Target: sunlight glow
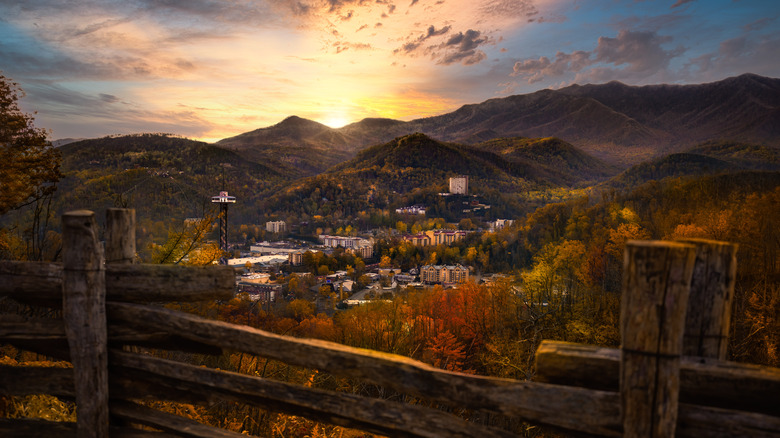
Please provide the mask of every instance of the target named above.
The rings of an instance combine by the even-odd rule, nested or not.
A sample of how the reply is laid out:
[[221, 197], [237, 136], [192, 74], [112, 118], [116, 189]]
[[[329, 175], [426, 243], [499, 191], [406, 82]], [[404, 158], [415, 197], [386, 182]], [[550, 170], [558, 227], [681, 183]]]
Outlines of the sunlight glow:
[[321, 122], [322, 123], [327, 126], [335, 129], [340, 128], [350, 123], [347, 117], [342, 114], [330, 114], [324, 118]]

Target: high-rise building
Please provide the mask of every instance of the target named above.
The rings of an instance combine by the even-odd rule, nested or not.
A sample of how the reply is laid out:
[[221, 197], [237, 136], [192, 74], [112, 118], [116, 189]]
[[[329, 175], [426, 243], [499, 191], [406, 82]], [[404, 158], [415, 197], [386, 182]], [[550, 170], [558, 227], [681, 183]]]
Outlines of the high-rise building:
[[463, 175], [455, 177], [451, 177], [449, 181], [449, 190], [450, 194], [468, 195], [468, 175]]

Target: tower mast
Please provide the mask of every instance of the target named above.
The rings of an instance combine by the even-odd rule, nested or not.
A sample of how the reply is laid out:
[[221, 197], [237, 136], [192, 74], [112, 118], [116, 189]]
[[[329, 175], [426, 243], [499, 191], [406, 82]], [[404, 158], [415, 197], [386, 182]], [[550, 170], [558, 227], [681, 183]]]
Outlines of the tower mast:
[[233, 196], [229, 196], [227, 191], [221, 191], [218, 196], [212, 196], [212, 203], [218, 203], [220, 206], [220, 212], [219, 216], [220, 220], [219, 229], [219, 247], [225, 254], [228, 250], [228, 205], [236, 202], [236, 198]]

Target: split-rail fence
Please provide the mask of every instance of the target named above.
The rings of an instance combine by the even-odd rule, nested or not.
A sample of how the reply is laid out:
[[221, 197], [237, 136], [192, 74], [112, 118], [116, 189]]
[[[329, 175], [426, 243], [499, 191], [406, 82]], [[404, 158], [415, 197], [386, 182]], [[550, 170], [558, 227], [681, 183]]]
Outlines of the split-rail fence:
[[307, 387], [172, 361], [135, 352], [130, 346], [219, 353], [224, 350], [248, 353], [349, 378], [362, 380], [456, 410], [493, 413], [579, 435], [661, 437], [780, 436], [780, 369], [724, 361], [736, 270], [736, 244], [701, 240], [683, 242], [633, 241], [626, 245], [621, 321], [622, 345], [617, 349], [544, 341], [536, 353], [537, 381], [521, 381], [448, 372], [408, 358], [316, 340], [287, 337], [244, 326], [233, 325], [163, 308], [160, 303], [228, 299], [234, 294], [234, 271], [226, 266], [192, 267], [135, 264], [135, 211], [111, 208], [107, 213], [104, 248], [100, 245], [94, 213], [82, 210], [63, 214], [63, 263], [0, 262], [0, 295], [28, 304], [62, 309], [62, 319], [0, 315], [0, 343], [9, 343], [23, 349], [70, 361], [74, 368], [0, 366], [0, 396], [48, 394], [76, 401], [76, 423], [0, 418], [0, 436], [143, 436], [236, 437], [241, 435], [147, 407], [142, 401], [161, 400], [205, 405], [225, 400], [389, 436], [464, 437], [513, 436], [505, 429], [474, 423], [440, 409]]

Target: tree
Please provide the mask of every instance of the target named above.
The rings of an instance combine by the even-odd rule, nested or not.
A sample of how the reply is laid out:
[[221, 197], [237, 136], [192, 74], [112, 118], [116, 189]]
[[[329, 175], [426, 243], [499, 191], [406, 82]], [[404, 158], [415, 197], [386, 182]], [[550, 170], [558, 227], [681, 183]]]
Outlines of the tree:
[[168, 231], [168, 238], [163, 245], [151, 244], [152, 263], [167, 264], [187, 264], [190, 257], [194, 257], [191, 264], [209, 264], [221, 256], [222, 252], [216, 245], [208, 246], [205, 240], [207, 234], [211, 229], [215, 218], [208, 213], [204, 218], [196, 221], [183, 223], [179, 228], [171, 226]]
[[47, 140], [47, 131], [34, 127], [32, 116], [21, 111], [16, 103], [22, 92], [17, 84], [0, 74], [0, 162], [2, 166], [0, 173], [0, 215], [42, 199], [52, 194], [56, 188], [55, 184], [62, 176], [60, 172], [61, 154]]

